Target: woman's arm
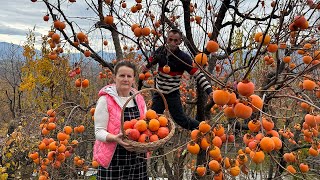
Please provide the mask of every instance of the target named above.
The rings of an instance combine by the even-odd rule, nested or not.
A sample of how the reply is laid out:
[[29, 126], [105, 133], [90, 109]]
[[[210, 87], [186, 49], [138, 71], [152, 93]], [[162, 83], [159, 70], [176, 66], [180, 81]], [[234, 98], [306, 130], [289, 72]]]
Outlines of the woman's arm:
[[103, 141], [101, 142], [105, 142], [107, 141], [107, 137], [111, 133], [107, 132], [107, 126], [109, 119], [109, 113], [107, 107], [107, 102], [105, 97], [103, 96], [102, 96], [98, 99], [94, 115], [94, 119], [95, 135], [96, 140]]
[[115, 135], [108, 132], [107, 131], [107, 126], [109, 119], [109, 113], [108, 111], [106, 98], [103, 96], [102, 96], [98, 99], [94, 115], [94, 116], [95, 136], [97, 141], [98, 140], [104, 142], [116, 142], [120, 144], [122, 146], [129, 151], [133, 151], [134, 150], [133, 146], [129, 144], [122, 141], [122, 136], [124, 135], [120, 132], [119, 134]]

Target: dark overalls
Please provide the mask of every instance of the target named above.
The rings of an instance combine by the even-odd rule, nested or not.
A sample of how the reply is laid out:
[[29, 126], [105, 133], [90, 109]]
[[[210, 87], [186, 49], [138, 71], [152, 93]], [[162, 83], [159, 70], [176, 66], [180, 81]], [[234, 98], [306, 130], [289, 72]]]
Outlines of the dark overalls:
[[[98, 171], [97, 180], [148, 180], [147, 171], [147, 166], [146, 153], [137, 153], [128, 151], [120, 145], [117, 145], [115, 152], [111, 161], [110, 166], [106, 169], [100, 166], [99, 165]], [[140, 113], [136, 101], [134, 107], [126, 107], [124, 113], [124, 120], [126, 121], [140, 117]]]

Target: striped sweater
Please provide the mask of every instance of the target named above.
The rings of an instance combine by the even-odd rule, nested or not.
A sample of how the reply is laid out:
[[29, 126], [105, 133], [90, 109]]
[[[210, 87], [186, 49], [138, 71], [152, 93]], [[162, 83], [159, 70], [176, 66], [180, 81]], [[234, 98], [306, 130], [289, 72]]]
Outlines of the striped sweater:
[[[192, 60], [190, 56], [184, 52], [179, 49], [175, 50], [174, 55], [167, 55], [166, 51], [162, 46], [155, 51], [154, 55], [149, 58], [149, 63], [146, 68], [149, 68], [157, 63], [159, 65], [158, 70], [158, 74], [156, 77], [156, 88], [166, 95], [174, 91], [179, 89], [182, 76], [185, 70], [186, 71], [193, 76], [200, 86], [209, 94], [213, 91], [210, 84], [207, 80], [202, 72], [198, 69], [192, 66]], [[163, 67], [166, 65], [170, 66], [170, 73], [163, 73]]]

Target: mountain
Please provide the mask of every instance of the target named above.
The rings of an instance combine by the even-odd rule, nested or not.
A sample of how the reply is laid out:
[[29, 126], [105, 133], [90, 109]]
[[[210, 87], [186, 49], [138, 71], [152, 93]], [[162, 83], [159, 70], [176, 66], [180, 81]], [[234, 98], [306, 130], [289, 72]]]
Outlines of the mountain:
[[22, 46], [11, 43], [4, 42], [0, 42], [0, 53], [3, 49], [4, 50], [11, 47], [15, 49], [19, 49], [21, 51], [22, 50], [23, 52], [23, 47]]
[[[108, 62], [110, 62], [114, 59], [116, 58], [116, 53], [110, 52], [106, 52], [98, 51], [97, 54], [103, 59]], [[75, 61], [79, 61], [79, 59], [86, 59], [84, 55], [81, 53], [70, 53], [69, 56], [70, 56], [70, 60], [71, 62]]]
[[[0, 42], [0, 60], [5, 58], [12, 57], [13, 54], [16, 57], [23, 59], [23, 50], [24, 52], [23, 46], [5, 42]], [[112, 52], [104, 52], [101, 51], [97, 52], [99, 55], [100, 56], [107, 61], [111, 62], [116, 56], [116, 54]], [[86, 59], [82, 53], [71, 53], [69, 54], [70, 58], [70, 62], [77, 62], [81, 59]], [[40, 50], [36, 50], [36, 52], [39, 56], [41, 54]]]
[[8, 57], [10, 57], [10, 55], [14, 55], [13, 54], [18, 57], [22, 57], [23, 53], [23, 47], [19, 45], [14, 44], [5, 42], [0, 42], [0, 59]]
[[[11, 43], [4, 42], [0, 42], [0, 60], [4, 59], [9, 58], [15, 57], [20, 59], [24, 59], [23, 56], [24, 49], [22, 45], [19, 45]], [[36, 55], [40, 56], [41, 55], [41, 51], [36, 49]]]

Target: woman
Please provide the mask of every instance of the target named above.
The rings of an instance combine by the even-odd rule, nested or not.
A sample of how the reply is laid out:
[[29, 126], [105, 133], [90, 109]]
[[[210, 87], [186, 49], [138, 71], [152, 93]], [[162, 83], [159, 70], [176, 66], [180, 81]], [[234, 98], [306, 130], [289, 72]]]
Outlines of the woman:
[[[135, 80], [136, 70], [135, 65], [127, 61], [120, 61], [115, 67], [114, 84], [108, 85], [101, 89], [99, 92], [100, 97], [97, 103], [94, 116], [95, 122], [95, 135], [96, 139], [93, 151], [94, 159], [98, 161], [100, 165], [98, 169], [98, 174], [97, 179], [130, 179], [134, 180], [139, 179], [143, 180], [147, 179], [147, 170], [145, 157], [145, 153], [138, 154], [134, 152], [134, 148], [130, 144], [126, 143], [121, 139], [123, 135], [120, 130], [121, 122], [121, 111], [124, 104], [132, 94], [138, 91], [132, 88], [132, 86]], [[146, 111], [146, 105], [142, 96], [139, 93], [134, 99], [129, 102], [124, 111], [124, 121], [136, 118], [143, 117]]]

